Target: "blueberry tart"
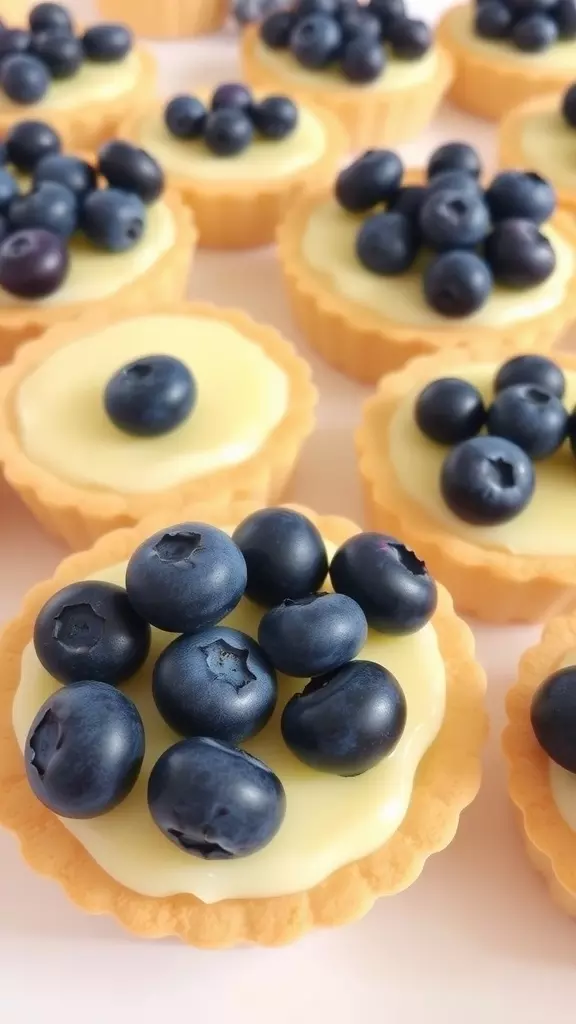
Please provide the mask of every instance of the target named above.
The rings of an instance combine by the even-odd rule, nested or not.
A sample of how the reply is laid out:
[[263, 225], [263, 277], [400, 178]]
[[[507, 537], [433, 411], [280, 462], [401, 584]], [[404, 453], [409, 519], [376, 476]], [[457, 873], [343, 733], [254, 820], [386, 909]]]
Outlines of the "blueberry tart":
[[229, 0], [161, 0], [161, 2], [146, 2], [142, 3], [137, 0], [96, 0], [96, 7], [102, 17], [108, 19], [120, 18], [128, 24], [137, 35], [155, 39], [177, 39], [215, 33], [224, 25], [229, 12]]
[[52, 579], [36, 587], [0, 641], [0, 823], [15, 833], [29, 865], [58, 881], [75, 903], [91, 912], [109, 913], [141, 937], [175, 936], [192, 945], [219, 948], [245, 942], [280, 946], [314, 928], [347, 923], [366, 913], [377, 897], [396, 893], [414, 882], [428, 857], [451, 843], [462, 811], [477, 795], [485, 730], [484, 675], [474, 656], [472, 635], [416, 554], [390, 535], [361, 533], [352, 522], [293, 507], [265, 508], [243, 503], [227, 508], [195, 504], [175, 523], [164, 513], [101, 538], [93, 548], [64, 561]]
[[245, 77], [255, 88], [294, 93], [316, 105], [323, 105], [337, 115], [347, 131], [353, 148], [378, 144], [393, 144], [417, 137], [432, 119], [452, 78], [452, 61], [445, 49], [436, 42], [433, 31], [426, 22], [410, 17], [409, 5], [402, 0], [372, 0], [367, 5], [347, 0], [299, 0], [292, 8], [267, 14], [259, 25], [250, 25], [244, 31], [242, 41], [242, 64]]
[[435, 574], [449, 589], [459, 610], [481, 620], [496, 623], [541, 621], [576, 595], [576, 548], [573, 525], [576, 508], [573, 485], [576, 445], [574, 410], [576, 403], [576, 359], [565, 352], [555, 352], [553, 358], [528, 352], [511, 356], [497, 341], [415, 360], [401, 370], [382, 379], [375, 395], [367, 401], [356, 441], [368, 520], [374, 528], [386, 522], [393, 531], [402, 524], [403, 536], [420, 551]]
[[455, 72], [449, 96], [454, 103], [471, 114], [492, 120], [498, 120], [516, 106], [531, 98], [565, 89], [573, 81], [576, 55], [576, 0], [471, 0], [448, 9], [440, 21], [437, 32], [440, 43], [450, 54], [454, 62]]
[[417, 355], [430, 354], [459, 344], [489, 341], [497, 335], [510, 349], [547, 349], [573, 317], [574, 245], [574, 224], [566, 212], [555, 213], [556, 193], [548, 180], [526, 172], [508, 172], [485, 178], [476, 149], [456, 140], [445, 144], [431, 154], [425, 171], [405, 171], [399, 154], [389, 149], [369, 149], [340, 172], [331, 189], [311, 189], [297, 196], [286, 212], [278, 231], [279, 255], [290, 303], [297, 321], [309, 343], [337, 369], [364, 382], [372, 382]]
[[214, 248], [248, 248], [273, 242], [280, 217], [292, 194], [312, 181], [329, 183], [347, 150], [347, 137], [337, 119], [322, 107], [312, 108], [285, 95], [260, 93], [255, 94], [244, 84], [229, 82], [197, 95], [180, 94], [161, 106], [137, 114], [122, 124], [121, 134], [153, 154], [162, 163], [170, 182], [193, 212], [199, 231], [201, 245]]

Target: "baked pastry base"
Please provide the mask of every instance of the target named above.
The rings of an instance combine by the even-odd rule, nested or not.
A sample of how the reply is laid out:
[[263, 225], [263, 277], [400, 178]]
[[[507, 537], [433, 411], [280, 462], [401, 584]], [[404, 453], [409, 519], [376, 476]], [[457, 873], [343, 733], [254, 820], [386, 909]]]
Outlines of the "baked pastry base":
[[97, 7], [103, 19], [126, 22], [138, 35], [158, 39], [188, 37], [214, 33], [222, 27], [228, 15], [229, 9], [228, 0], [97, 0]]

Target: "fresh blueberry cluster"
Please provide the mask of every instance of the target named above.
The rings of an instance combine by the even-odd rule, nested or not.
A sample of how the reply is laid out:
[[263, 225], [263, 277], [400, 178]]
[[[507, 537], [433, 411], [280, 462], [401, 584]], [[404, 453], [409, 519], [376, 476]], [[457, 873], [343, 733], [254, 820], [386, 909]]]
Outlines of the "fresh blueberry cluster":
[[576, 128], [576, 82], [566, 90], [563, 96], [561, 109], [562, 115], [566, 124], [573, 128]]
[[[56, 291], [66, 280], [70, 262], [69, 243], [77, 232], [95, 247], [113, 252], [121, 252], [131, 249], [142, 239], [146, 226], [146, 207], [160, 196], [164, 188], [164, 175], [157, 161], [143, 150], [123, 141], [112, 141], [101, 147], [95, 165], [76, 156], [62, 154], [62, 142], [56, 131], [46, 122], [29, 120], [14, 125], [0, 144], [0, 287], [13, 295], [30, 300], [42, 298]], [[28, 189], [22, 192], [19, 177], [24, 176], [30, 181]]]
[[415, 418], [420, 431], [439, 445], [452, 446], [443, 463], [440, 482], [443, 499], [457, 517], [474, 525], [496, 525], [511, 520], [524, 510], [532, 498], [535, 486], [534, 462], [552, 456], [568, 440], [576, 456], [576, 418], [573, 411], [569, 414], [563, 403], [566, 384], [562, 369], [550, 359], [537, 355], [521, 355], [510, 359], [499, 368], [494, 380], [494, 397], [488, 406], [476, 386], [460, 378], [442, 378], [429, 383], [418, 396], [415, 407]]
[[166, 126], [171, 135], [182, 140], [194, 140], [201, 139], [213, 154], [220, 157], [234, 156], [248, 148], [256, 136], [266, 140], [279, 141], [287, 137], [296, 129], [298, 122], [298, 107], [289, 97], [274, 94], [257, 102], [248, 87], [240, 83], [225, 83], [215, 89], [208, 107], [196, 97], [188, 95], [175, 96], [166, 106], [164, 116]]
[[298, 63], [309, 70], [320, 71], [335, 69], [350, 83], [363, 84], [373, 81], [385, 72], [389, 55], [400, 60], [417, 60], [424, 56], [433, 44], [432, 31], [425, 22], [407, 17], [405, 0], [371, 0], [366, 4], [360, 4], [355, 0], [299, 0], [292, 8], [273, 12], [263, 19], [260, 30], [260, 36], [265, 45], [276, 50], [288, 49]]
[[475, 29], [477, 35], [492, 40], [504, 41], [523, 52], [532, 53], [543, 52], [560, 40], [570, 40], [576, 38], [576, 0], [476, 0]]
[[[244, 856], [267, 844], [280, 827], [286, 810], [283, 784], [269, 767], [239, 748], [269, 722], [283, 691], [276, 672], [310, 680], [304, 689], [286, 702], [279, 718], [282, 738], [295, 757], [317, 770], [350, 777], [369, 770], [396, 747], [407, 721], [405, 696], [393, 675], [379, 664], [357, 658], [371, 629], [400, 636], [419, 630], [434, 614], [437, 597], [435, 584], [416, 555], [392, 537], [362, 532], [341, 545], [329, 563], [321, 533], [304, 515], [290, 509], [263, 509], [244, 519], [231, 537], [211, 525], [189, 522], [162, 530], [141, 544], [128, 563], [124, 587], [92, 580], [73, 584], [56, 593], [41, 610], [35, 623], [34, 646], [42, 666], [63, 685], [41, 708], [31, 726], [25, 748], [26, 771], [34, 792], [45, 805], [63, 817], [93, 817], [111, 810], [129, 794], [138, 777], [144, 756], [145, 732], [136, 705], [117, 688], [142, 670], [151, 648], [151, 627], [177, 635], [156, 659], [152, 676], [152, 696], [161, 717], [182, 739], [163, 753], [153, 768], [147, 785], [150, 814], [165, 836], [183, 851], [210, 859]], [[222, 622], [244, 598], [262, 607], [258, 641]], [[334, 590], [321, 590], [329, 575]]]
[[85, 61], [106, 64], [123, 60], [133, 47], [133, 38], [129, 29], [120, 23], [99, 24], [87, 29], [81, 36], [76, 35], [73, 19], [67, 7], [59, 3], [43, 2], [31, 8], [27, 29], [10, 28], [0, 23], [0, 89], [14, 104], [33, 105], [44, 98], [53, 80], [69, 79], [78, 73]]
[[424, 297], [431, 308], [445, 317], [467, 317], [478, 311], [488, 300], [495, 284], [514, 289], [538, 286], [552, 274], [557, 263], [553, 246], [539, 228], [555, 210], [556, 198], [552, 184], [535, 173], [508, 171], [497, 174], [485, 190], [480, 183], [481, 165], [477, 151], [466, 143], [456, 142], [443, 145], [430, 156], [426, 185], [403, 185], [404, 166], [397, 154], [389, 150], [368, 150], [339, 174], [334, 191], [339, 205], [353, 214], [369, 213], [356, 235], [356, 255], [365, 268], [376, 274], [390, 276], [404, 273], [417, 263], [421, 268]]

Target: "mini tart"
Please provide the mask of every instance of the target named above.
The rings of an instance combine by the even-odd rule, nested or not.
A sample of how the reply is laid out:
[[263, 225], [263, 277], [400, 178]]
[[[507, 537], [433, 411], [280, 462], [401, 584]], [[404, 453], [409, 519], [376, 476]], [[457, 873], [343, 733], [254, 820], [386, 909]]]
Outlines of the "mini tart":
[[564, 617], [553, 618], [546, 625], [539, 643], [525, 653], [520, 662], [518, 680], [508, 692], [506, 699], [507, 724], [503, 734], [503, 751], [508, 764], [508, 784], [510, 797], [518, 812], [518, 817], [528, 855], [533, 864], [546, 880], [553, 900], [560, 908], [572, 916], [576, 916], [576, 834], [562, 816], [554, 798], [550, 775], [551, 761], [538, 743], [531, 725], [530, 712], [533, 695], [543, 681], [560, 667], [568, 654], [576, 649], [576, 615], [572, 612]]
[[97, 8], [102, 18], [109, 20], [120, 20], [127, 23], [138, 35], [155, 39], [187, 37], [214, 33], [223, 26], [228, 15], [229, 7], [227, 0], [164, 0], [142, 3], [137, 0], [97, 0]]
[[[564, 161], [560, 151], [565, 133], [567, 150], [576, 143], [576, 130], [564, 121], [561, 111], [562, 97], [557, 92], [529, 99], [512, 110], [502, 119], [498, 129], [500, 165], [504, 168], [523, 169], [535, 171], [548, 178], [554, 186], [561, 206], [572, 213], [576, 213], [576, 175], [571, 162]], [[526, 133], [532, 125], [538, 128], [538, 137], [549, 125], [549, 134], [544, 145], [533, 145], [528, 148], [526, 144]], [[557, 138], [558, 146], [551, 145]]]
[[[248, 499], [265, 503], [277, 500], [285, 486], [304, 441], [313, 428], [316, 391], [311, 381], [309, 367], [274, 329], [257, 324], [241, 311], [223, 310], [207, 304], [181, 303], [146, 308], [149, 315], [201, 317], [233, 328], [256, 346], [285, 374], [287, 381], [286, 409], [274, 428], [266, 434], [261, 447], [249, 458], [206, 472], [162, 490], [137, 493], [76, 484], [62, 479], [30, 459], [20, 441], [13, 405], [20, 386], [52, 353], [100, 330], [142, 316], [142, 308], [133, 306], [120, 312], [88, 314], [74, 323], [59, 326], [19, 350], [12, 364], [0, 372], [0, 460], [6, 478], [45, 529], [66, 541], [73, 548], [81, 548], [107, 531], [136, 522], [159, 507], [171, 508], [176, 518], [185, 504], [207, 501], [229, 502]], [[142, 351], [141, 356], [154, 354]]]
[[[405, 541], [417, 550], [432, 572], [449, 590], [459, 611], [483, 621], [499, 624], [514, 622], [538, 622], [563, 608], [576, 592], [576, 555], [518, 554], [502, 546], [474, 543], [466, 535], [458, 536], [448, 521], [436, 516], [409, 494], [399, 479], [390, 450], [390, 431], [397, 412], [408, 396], [440, 377], [460, 376], [466, 379], [466, 365], [494, 363], [494, 369], [511, 357], [511, 352], [495, 341], [477, 343], [467, 348], [415, 360], [399, 371], [381, 380], [377, 392], [366, 402], [356, 440], [367, 520], [371, 528], [393, 534], [400, 532]], [[564, 370], [576, 373], [576, 357], [560, 352], [554, 359]], [[506, 526], [512, 531], [514, 523], [512, 519]]]
[[455, 5], [442, 16], [437, 29], [437, 38], [454, 59], [455, 71], [449, 95], [450, 100], [465, 111], [482, 118], [498, 120], [509, 111], [526, 100], [539, 95], [561, 90], [570, 84], [573, 78], [573, 66], [554, 66], [553, 54], [561, 47], [571, 47], [575, 55], [574, 43], [558, 43], [544, 54], [522, 53], [505, 43], [499, 43], [476, 37], [473, 28], [474, 3]]
[[[31, 637], [35, 617], [48, 596], [65, 585], [127, 558], [141, 541], [167, 524], [166, 516], [157, 515], [129, 530], [120, 530], [101, 538], [92, 549], [65, 559], [52, 579], [34, 588], [17, 618], [6, 629], [0, 643], [0, 822], [17, 835], [23, 855], [33, 869], [60, 882], [73, 902], [91, 913], [110, 913], [136, 935], [153, 938], [176, 935], [186, 942], [200, 947], [221, 948], [244, 942], [275, 946], [297, 939], [312, 928], [346, 923], [365, 915], [377, 897], [397, 893], [415, 882], [429, 856], [447, 846], [454, 836], [461, 811], [475, 798], [480, 782], [480, 757], [486, 730], [483, 702], [485, 678], [473, 655], [473, 637], [468, 627], [455, 616], [448, 594], [440, 587], [438, 608], [432, 620], [446, 671], [446, 705], [440, 731], [418, 766], [407, 813], [397, 831], [379, 850], [336, 871], [315, 887], [289, 896], [232, 899], [206, 904], [190, 895], [155, 898], [145, 897], [117, 883], [92, 858], [62, 823], [35, 799], [24, 775], [23, 763], [12, 726], [12, 702], [19, 682], [21, 654]], [[226, 509], [200, 505], [187, 510], [197, 518], [227, 527], [256, 509], [246, 504]], [[353, 523], [338, 517], [317, 517], [302, 509], [314, 521], [326, 539], [338, 545], [359, 530]]]
[[241, 43], [241, 61], [245, 79], [257, 88], [269, 91], [296, 91], [312, 103], [323, 105], [338, 117], [348, 134], [352, 148], [358, 149], [374, 145], [391, 145], [417, 137], [432, 119], [452, 79], [452, 60], [443, 48], [436, 47], [438, 63], [434, 74], [427, 80], [413, 83], [408, 87], [387, 92], [385, 88], [380, 88], [334, 83], [334, 87], [304, 85], [288, 70], [284, 73], [280, 61], [277, 68], [261, 59], [259, 52], [260, 43], [258, 26], [251, 25], [243, 33]]
[[[441, 318], [431, 310], [429, 326], [396, 321], [336, 290], [329, 274], [311, 266], [304, 255], [302, 242], [310, 217], [319, 205], [331, 199], [331, 191], [318, 189], [299, 195], [287, 211], [278, 229], [279, 256], [289, 300], [295, 319], [310, 345], [329, 363], [341, 372], [364, 383], [376, 383], [382, 375], [396, 370], [412, 358], [435, 353], [462, 344], [490, 343], [497, 333], [500, 344], [512, 351], [548, 351], [573, 317], [575, 306], [570, 287], [566, 287], [562, 301], [544, 313], [506, 324], [481, 325], [473, 317], [457, 319]], [[559, 212], [551, 224], [572, 247], [576, 242], [576, 229], [570, 216]], [[401, 287], [403, 276], [381, 278], [364, 271], [376, 281], [389, 281], [395, 289]], [[405, 185], [422, 181], [422, 172], [409, 172], [404, 179]]]
[[[153, 113], [142, 111], [126, 120], [120, 127], [120, 136], [141, 145], [158, 158], [165, 168], [170, 185], [178, 191], [184, 202], [192, 210], [199, 232], [199, 244], [208, 248], [226, 249], [249, 248], [273, 243], [278, 223], [286, 206], [297, 190], [314, 182], [329, 183], [347, 149], [347, 139], [338, 120], [327, 110], [320, 108], [309, 109], [309, 115], [320, 123], [324, 137], [324, 149], [320, 157], [310, 164], [286, 175], [268, 177], [256, 174], [248, 179], [234, 174], [238, 159], [247, 164], [253, 146], [268, 146], [272, 155], [275, 148], [289, 146], [292, 136], [280, 142], [256, 139], [245, 152], [230, 158], [213, 156], [212, 160], [230, 169], [227, 177], [194, 176], [171, 173], [164, 146], [165, 142], [172, 143], [179, 157], [187, 145], [192, 153], [204, 143], [172, 139], [163, 124], [163, 108], [159, 106]], [[162, 135], [162, 154], [158, 153], [143, 131], [143, 125], [153, 117]]]

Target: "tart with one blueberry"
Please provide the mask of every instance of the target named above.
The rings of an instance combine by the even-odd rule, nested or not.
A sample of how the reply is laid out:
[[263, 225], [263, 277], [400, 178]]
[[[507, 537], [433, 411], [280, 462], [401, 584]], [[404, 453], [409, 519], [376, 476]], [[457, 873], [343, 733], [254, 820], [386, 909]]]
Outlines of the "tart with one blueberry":
[[308, 366], [275, 330], [255, 323], [247, 315], [202, 304], [180, 302], [115, 313], [90, 312], [73, 323], [56, 327], [17, 352], [14, 361], [0, 372], [0, 458], [6, 478], [46, 528], [79, 549], [108, 530], [136, 522], [159, 507], [180, 509], [186, 502], [252, 500], [264, 503], [278, 500], [292, 472], [302, 446], [313, 427], [316, 395]]
[[452, 63], [446, 51], [435, 41], [433, 29], [424, 21], [410, 16], [410, 3], [403, 0], [371, 0], [367, 5], [351, 0], [298, 0], [293, 7], [264, 14], [260, 24], [246, 27], [242, 41], [242, 61], [245, 78], [257, 88], [293, 92], [327, 108], [337, 115], [346, 129], [354, 148], [377, 144], [393, 144], [416, 137], [432, 119], [452, 78]]
[[566, 213], [556, 211], [556, 195], [551, 182], [535, 173], [508, 170], [486, 179], [478, 152], [466, 142], [451, 141], [433, 152], [424, 171], [407, 171], [395, 150], [368, 149], [339, 173], [330, 191], [316, 188], [296, 197], [283, 219], [278, 233], [279, 255], [294, 315], [310, 344], [337, 369], [364, 382], [373, 382], [413, 357], [499, 336], [511, 349], [548, 349], [573, 317], [573, 301], [575, 225]]
[[241, 83], [227, 82], [210, 91], [177, 95], [161, 106], [137, 113], [121, 125], [122, 134], [151, 153], [162, 163], [170, 182], [193, 212], [199, 231], [201, 245], [214, 248], [248, 248], [273, 242], [280, 217], [292, 193], [312, 181], [329, 183], [347, 150], [347, 137], [337, 119], [322, 107], [314, 108], [286, 95], [258, 92]]
[[93, 148], [116, 133], [119, 123], [131, 110], [148, 107], [154, 95], [156, 73], [154, 57], [143, 48], [136, 45], [132, 32], [127, 26], [116, 21], [86, 27], [77, 24], [73, 12], [64, 4], [41, 2], [31, 8], [26, 23], [15, 24], [6, 19], [0, 29], [0, 135], [4, 133], [25, 116], [36, 117], [48, 122], [70, 145], [82, 148]]
[[461, 108], [479, 117], [497, 120], [524, 101], [546, 94], [563, 91], [573, 80], [576, 51], [576, 0], [468, 0], [449, 9], [440, 21], [438, 28], [438, 39], [454, 59], [455, 71], [449, 98]]
[[96, 8], [102, 17], [108, 19], [122, 18], [138, 36], [153, 39], [170, 39], [186, 38], [216, 33], [222, 28], [229, 14], [230, 5], [229, 0], [161, 0], [161, 2], [140, 2], [140, 0], [96, 0]]
[[312, 927], [341, 924], [364, 914], [377, 897], [394, 893], [412, 883], [428, 857], [452, 841], [461, 812], [477, 794], [485, 728], [483, 672], [474, 659], [472, 636], [417, 554], [389, 535], [362, 533], [352, 522], [294, 507], [193, 506], [192, 518], [170, 523], [165, 513], [104, 537], [90, 550], [63, 562], [52, 579], [36, 588], [23, 613], [0, 639], [0, 823], [17, 833], [25, 858], [59, 883], [78, 906], [112, 914], [140, 936], [176, 935], [188, 943], [215, 948], [243, 942], [278, 945], [296, 939]]
[[459, 610], [489, 623], [539, 622], [572, 599], [576, 588], [576, 545], [573, 525], [576, 514], [576, 358], [557, 351], [551, 357], [528, 352], [511, 356], [498, 342], [470, 345], [465, 349], [418, 359], [381, 381], [377, 392], [365, 405], [357, 445], [369, 523], [376, 528], [385, 522], [402, 531], [448, 588]]

